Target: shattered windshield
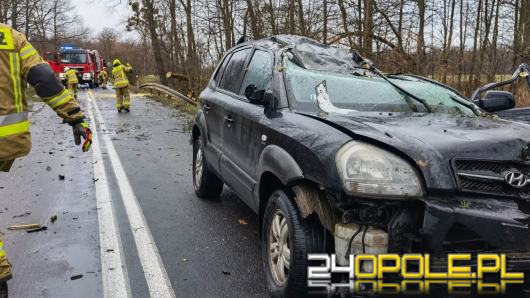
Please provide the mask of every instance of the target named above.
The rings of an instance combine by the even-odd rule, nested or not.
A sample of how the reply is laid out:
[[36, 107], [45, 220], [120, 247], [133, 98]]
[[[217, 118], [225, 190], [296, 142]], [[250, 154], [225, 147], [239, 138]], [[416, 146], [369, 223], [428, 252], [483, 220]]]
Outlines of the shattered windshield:
[[[343, 74], [304, 69], [288, 59], [284, 59], [284, 68], [287, 88], [289, 92], [291, 105], [297, 110], [314, 111], [319, 110], [315, 88], [324, 81], [331, 104], [340, 109], [345, 109], [362, 112], [429, 112], [422, 104], [411, 99], [407, 95], [400, 92], [390, 84], [381, 78], [369, 72], [365, 75], [353, 74]], [[424, 100], [433, 113], [455, 114], [465, 116], [476, 116], [472, 110], [457, 101], [467, 102], [467, 100], [451, 90], [430, 82], [407, 76], [394, 76], [389, 79], [397, 85], [415, 96]]]
[[62, 63], [69, 64], [86, 64], [87, 58], [87, 54], [84, 52], [63, 52], [62, 55], [61, 60], [62, 58]]

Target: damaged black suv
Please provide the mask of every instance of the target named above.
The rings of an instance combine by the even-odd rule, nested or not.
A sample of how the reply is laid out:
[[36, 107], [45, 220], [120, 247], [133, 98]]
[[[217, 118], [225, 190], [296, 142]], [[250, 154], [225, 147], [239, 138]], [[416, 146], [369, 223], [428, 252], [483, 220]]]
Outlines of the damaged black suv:
[[[429, 252], [436, 255], [447, 252], [506, 252], [511, 264], [521, 271], [530, 269], [530, 234], [527, 226], [530, 212], [530, 126], [502, 119], [487, 113], [515, 107], [512, 93], [482, 89], [474, 97], [476, 105], [455, 90], [429, 79], [412, 75], [384, 75], [368, 60], [355, 53], [321, 44], [308, 38], [282, 35], [260, 40], [244, 42], [228, 51], [200, 96], [200, 102], [193, 129], [193, 180], [197, 196], [201, 198], [217, 198], [225, 183], [259, 215], [263, 262], [271, 291], [277, 296], [293, 296], [305, 293], [307, 282], [307, 253], [336, 253], [338, 262], [344, 262], [348, 253], [384, 253]], [[528, 75], [526, 66], [520, 73]]]

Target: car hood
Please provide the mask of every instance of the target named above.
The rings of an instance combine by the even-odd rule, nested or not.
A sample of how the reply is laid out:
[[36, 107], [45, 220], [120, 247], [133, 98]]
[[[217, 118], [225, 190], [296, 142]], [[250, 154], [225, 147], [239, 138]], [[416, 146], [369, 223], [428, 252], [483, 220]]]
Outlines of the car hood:
[[364, 140], [400, 154], [416, 164], [423, 174], [428, 188], [443, 189], [454, 189], [456, 185], [450, 160], [459, 159], [503, 160], [530, 162], [530, 157], [525, 149], [530, 146], [530, 125], [510, 121], [494, 117], [466, 117], [443, 114], [423, 114], [403, 116], [363, 117], [333, 114], [329, 114], [321, 120], [351, 134], [354, 139]]

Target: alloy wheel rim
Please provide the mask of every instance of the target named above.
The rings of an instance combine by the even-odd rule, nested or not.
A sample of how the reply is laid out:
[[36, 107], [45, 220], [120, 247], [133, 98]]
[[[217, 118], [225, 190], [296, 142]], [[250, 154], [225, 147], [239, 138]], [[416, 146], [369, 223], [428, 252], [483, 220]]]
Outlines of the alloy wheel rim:
[[197, 188], [200, 187], [202, 180], [203, 164], [202, 159], [203, 161], [203, 155], [202, 146], [199, 146], [199, 147], [196, 154], [195, 163], [195, 169], [194, 167], [195, 173], [195, 184]]
[[269, 245], [268, 249], [270, 270], [275, 283], [281, 286], [287, 282], [289, 272], [290, 260], [289, 233], [287, 221], [281, 210], [276, 210], [273, 216], [269, 233]]

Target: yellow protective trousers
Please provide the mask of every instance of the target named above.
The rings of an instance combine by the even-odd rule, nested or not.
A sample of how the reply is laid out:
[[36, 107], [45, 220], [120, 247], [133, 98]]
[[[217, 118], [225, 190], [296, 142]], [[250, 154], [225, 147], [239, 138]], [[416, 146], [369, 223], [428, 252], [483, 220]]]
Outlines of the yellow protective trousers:
[[74, 83], [72, 84], [68, 84], [68, 89], [74, 97], [76, 99], [77, 99], [78, 89], [78, 83]]
[[129, 109], [130, 105], [130, 94], [129, 89], [128, 87], [125, 87], [121, 88], [116, 88], [115, 90], [117, 98], [116, 104], [116, 108], [120, 111], [123, 107], [125, 109]]
[[0, 231], [0, 283], [6, 282], [8, 280], [12, 278], [11, 266], [7, 259], [6, 252], [4, 249], [3, 236], [3, 235]]

